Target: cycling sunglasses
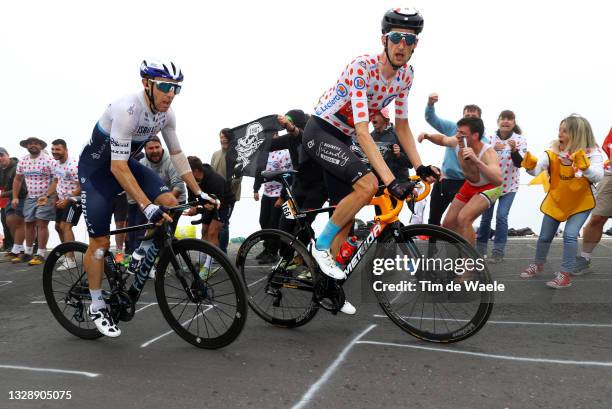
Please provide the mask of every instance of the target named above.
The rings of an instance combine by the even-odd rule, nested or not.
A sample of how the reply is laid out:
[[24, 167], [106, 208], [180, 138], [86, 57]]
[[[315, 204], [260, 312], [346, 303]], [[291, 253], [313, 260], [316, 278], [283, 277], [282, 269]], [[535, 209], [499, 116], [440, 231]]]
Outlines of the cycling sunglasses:
[[168, 93], [172, 90], [174, 90], [174, 94], [177, 95], [180, 93], [182, 87], [181, 85], [177, 83], [161, 81], [157, 80], [149, 80], [154, 83], [155, 83], [157, 89], [162, 92], [164, 93]]
[[403, 38], [404, 40], [408, 46], [414, 45], [418, 40], [418, 38], [416, 34], [412, 33], [398, 32], [392, 31], [387, 34], [387, 36], [391, 41], [391, 42], [395, 44], [399, 44], [400, 43]]

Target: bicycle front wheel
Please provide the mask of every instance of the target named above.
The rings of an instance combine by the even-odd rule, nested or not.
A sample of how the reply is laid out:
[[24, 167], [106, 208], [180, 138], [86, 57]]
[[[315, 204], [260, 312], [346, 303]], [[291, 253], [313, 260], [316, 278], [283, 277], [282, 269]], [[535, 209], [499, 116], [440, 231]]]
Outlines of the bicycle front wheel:
[[493, 307], [493, 292], [485, 286], [492, 283], [491, 275], [484, 261], [475, 249], [464, 239], [452, 231], [439, 226], [423, 224], [402, 227], [399, 235], [389, 234], [382, 238], [377, 247], [376, 255], [378, 259], [398, 259], [407, 262], [400, 267], [385, 271], [378, 275], [371, 274], [371, 284], [380, 305], [388, 317], [403, 330], [420, 339], [432, 342], [443, 342], [447, 343], [461, 341], [475, 334], [484, 326], [490, 315]]
[[[195, 239], [184, 239], [173, 242], [172, 249], [165, 249], [159, 260], [155, 282], [156, 294], [160, 309], [171, 328], [183, 339], [199, 348], [216, 349], [228, 345], [238, 337], [244, 327], [248, 307], [243, 283], [231, 262], [220, 249], [204, 241]], [[176, 256], [175, 260], [172, 250]]]

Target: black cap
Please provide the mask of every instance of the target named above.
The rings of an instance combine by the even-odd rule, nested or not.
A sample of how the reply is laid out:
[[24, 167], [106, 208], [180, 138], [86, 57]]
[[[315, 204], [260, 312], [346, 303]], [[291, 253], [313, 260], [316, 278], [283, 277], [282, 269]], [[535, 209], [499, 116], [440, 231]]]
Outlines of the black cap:
[[290, 118], [294, 125], [303, 130], [305, 128], [306, 122], [306, 117], [305, 113], [301, 110], [297, 109], [292, 109], [285, 114], [285, 116]]

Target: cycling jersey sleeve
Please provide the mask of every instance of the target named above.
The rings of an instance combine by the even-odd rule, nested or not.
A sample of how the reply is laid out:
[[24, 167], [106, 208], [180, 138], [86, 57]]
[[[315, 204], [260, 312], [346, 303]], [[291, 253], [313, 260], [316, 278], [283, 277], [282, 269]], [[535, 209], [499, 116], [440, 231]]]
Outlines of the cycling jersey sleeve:
[[361, 122], [369, 122], [368, 103], [367, 91], [370, 80], [370, 75], [365, 66], [364, 62], [358, 59], [347, 68], [349, 72], [349, 83], [351, 100], [351, 104], [353, 115], [353, 120], [354, 124]]
[[169, 109], [166, 114], [166, 122], [165, 126], [161, 130], [162, 135], [171, 155], [182, 150], [176, 134], [176, 117], [173, 110]]
[[136, 117], [134, 114], [133, 108], [123, 106], [115, 110], [112, 120], [110, 135], [110, 144], [111, 160], [117, 160], [126, 161], [129, 159], [131, 151], [132, 131]]
[[409, 79], [409, 84], [404, 88], [402, 88], [395, 99], [395, 119], [408, 119], [408, 96], [414, 76], [412, 66], [408, 66], [408, 72], [404, 74], [407, 75]]

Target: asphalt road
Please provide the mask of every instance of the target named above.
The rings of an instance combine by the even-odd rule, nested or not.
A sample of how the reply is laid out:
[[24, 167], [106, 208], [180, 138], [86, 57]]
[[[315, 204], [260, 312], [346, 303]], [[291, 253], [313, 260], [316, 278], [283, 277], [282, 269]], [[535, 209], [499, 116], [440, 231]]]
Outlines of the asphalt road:
[[[552, 291], [543, 284], [558, 267], [561, 247], [558, 241], [554, 243], [547, 272], [527, 281], [517, 276], [533, 257], [535, 240], [511, 240], [505, 263], [491, 268], [495, 279], [506, 284], [488, 324], [474, 337], [453, 345], [439, 345], [416, 340], [396, 327], [374, 303], [363, 302], [361, 280], [354, 278], [345, 285], [347, 296], [359, 309], [355, 316], [334, 315], [321, 311], [309, 325], [293, 330], [272, 327], [250, 312], [242, 336], [221, 351], [199, 350], [172, 333], [155, 303], [152, 285], [148, 286], [135, 319], [122, 325], [123, 335], [117, 339], [81, 340], [71, 335], [57, 324], [44, 302], [41, 280], [42, 268], [0, 262], [0, 408], [278, 408], [525, 408], [612, 408], [612, 294], [612, 240], [607, 239], [595, 250], [594, 273], [574, 279], [572, 288]], [[70, 391], [71, 400], [11, 400], [11, 391]]]

